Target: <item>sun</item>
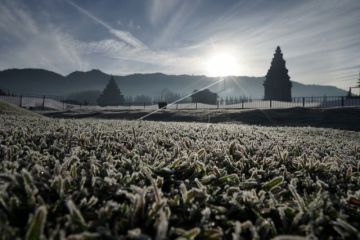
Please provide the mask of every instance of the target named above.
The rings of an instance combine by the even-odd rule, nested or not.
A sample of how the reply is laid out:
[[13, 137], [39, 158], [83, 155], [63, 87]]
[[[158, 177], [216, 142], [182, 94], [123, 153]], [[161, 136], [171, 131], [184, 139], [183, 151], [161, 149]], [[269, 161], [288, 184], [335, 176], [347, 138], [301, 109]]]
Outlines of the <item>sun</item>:
[[231, 76], [235, 75], [239, 73], [239, 64], [237, 60], [234, 56], [229, 53], [223, 52], [225, 53], [217, 53], [213, 55], [211, 55], [205, 63], [205, 67], [206, 75], [210, 76], [211, 77], [218, 77]]

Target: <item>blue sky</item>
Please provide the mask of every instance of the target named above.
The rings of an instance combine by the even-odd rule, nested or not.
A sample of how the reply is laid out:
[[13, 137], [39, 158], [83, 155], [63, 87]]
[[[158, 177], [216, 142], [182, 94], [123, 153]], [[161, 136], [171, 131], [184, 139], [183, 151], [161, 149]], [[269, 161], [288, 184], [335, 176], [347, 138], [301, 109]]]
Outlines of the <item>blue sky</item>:
[[220, 0], [39, 0], [0, 0], [0, 69], [13, 68], [44, 68], [66, 75], [75, 70], [99, 69], [108, 73], [122, 75], [138, 72], [162, 72], [170, 74], [209, 74], [208, 59], [225, 53], [236, 59], [236, 68], [230, 73], [238, 75], [264, 76], [268, 69], [276, 46], [280, 45], [283, 51], [291, 79], [302, 83], [311, 84], [334, 85], [345, 89], [356, 83], [360, 69], [360, 0]]

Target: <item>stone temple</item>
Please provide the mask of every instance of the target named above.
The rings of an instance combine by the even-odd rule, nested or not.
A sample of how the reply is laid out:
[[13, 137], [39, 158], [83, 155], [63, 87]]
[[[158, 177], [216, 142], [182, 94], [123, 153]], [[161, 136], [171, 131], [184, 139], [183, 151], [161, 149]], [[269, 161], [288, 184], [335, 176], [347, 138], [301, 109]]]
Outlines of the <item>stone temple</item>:
[[291, 92], [292, 84], [289, 77], [287, 68], [285, 67], [286, 63], [284, 59], [283, 60], [283, 55], [279, 46], [276, 49], [274, 56], [272, 60], [270, 68], [267, 73], [266, 78], [264, 82], [265, 93], [264, 100], [291, 101]]

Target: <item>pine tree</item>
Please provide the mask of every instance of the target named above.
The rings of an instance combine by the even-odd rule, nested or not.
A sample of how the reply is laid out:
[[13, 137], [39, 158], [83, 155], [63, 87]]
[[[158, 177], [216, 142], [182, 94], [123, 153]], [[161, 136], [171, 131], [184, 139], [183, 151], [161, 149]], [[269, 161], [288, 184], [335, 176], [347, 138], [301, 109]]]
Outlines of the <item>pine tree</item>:
[[267, 73], [265, 83], [264, 81], [265, 93], [265, 100], [270, 100], [268, 99], [283, 101], [291, 101], [291, 89], [292, 85], [288, 73], [285, 60], [283, 59], [283, 55], [279, 46], [278, 46], [273, 57], [270, 68]]
[[100, 96], [99, 97], [97, 101], [100, 106], [116, 106], [124, 103], [124, 98], [113, 77], [111, 77], [111, 78]]

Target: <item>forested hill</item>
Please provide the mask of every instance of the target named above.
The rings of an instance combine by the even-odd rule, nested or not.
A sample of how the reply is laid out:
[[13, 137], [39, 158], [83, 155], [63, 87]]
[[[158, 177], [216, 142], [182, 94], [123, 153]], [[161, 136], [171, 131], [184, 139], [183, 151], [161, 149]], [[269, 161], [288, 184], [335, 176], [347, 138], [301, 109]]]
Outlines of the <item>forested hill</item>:
[[[101, 91], [104, 87], [110, 78], [110, 75], [98, 70], [93, 70], [85, 72], [77, 71], [65, 76], [49, 71], [41, 69], [9, 69], [0, 72], [0, 89], [8, 92], [19, 94], [40, 94], [65, 96], [72, 93], [93, 90]], [[196, 75], [168, 75], [160, 73], [151, 73], [149, 74], [135, 74], [124, 76], [114, 76], [123, 94], [127, 96], [143, 95], [154, 96], [159, 96], [162, 90], [166, 88], [175, 93], [184, 94], [190, 93], [195, 89], [199, 89], [212, 83], [220, 79]], [[255, 98], [263, 98], [263, 85], [264, 77], [254, 77], [238, 76], [236, 77], [228, 77], [224, 84], [222, 83], [217, 84], [210, 89], [215, 92], [219, 92], [221, 96], [245, 96]], [[335, 96], [346, 95], [346, 91], [333, 86], [307, 85], [293, 81], [292, 96]]]

